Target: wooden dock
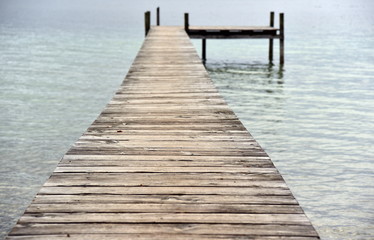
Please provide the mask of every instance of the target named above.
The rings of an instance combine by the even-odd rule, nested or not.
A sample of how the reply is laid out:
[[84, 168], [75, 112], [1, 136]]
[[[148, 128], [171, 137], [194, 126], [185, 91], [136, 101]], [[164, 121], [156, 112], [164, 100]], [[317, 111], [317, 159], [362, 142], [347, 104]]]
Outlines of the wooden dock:
[[[283, 65], [285, 61], [284, 52], [285, 39], [284, 28], [284, 13], [279, 13], [279, 28], [274, 28], [274, 12], [270, 12], [270, 17], [269, 26], [195, 26], [197, 25], [190, 26], [189, 13], [184, 13], [184, 28], [189, 37], [195, 39], [202, 39], [202, 63], [205, 65], [207, 59], [206, 55], [207, 49], [207, 39], [269, 39], [268, 59], [270, 64], [273, 64], [274, 46], [274, 39], [279, 39], [279, 61], [280, 65]], [[147, 11], [144, 16], [145, 18], [145, 35], [147, 35], [151, 27], [151, 12]], [[160, 8], [158, 7], [156, 11], [156, 22], [157, 26], [160, 26]]]
[[248, 132], [219, 94], [192, 45], [183, 27], [152, 27], [126, 78], [116, 94], [97, 119], [66, 154], [6, 239], [187, 239], [319, 239], [318, 235], [268, 156]]

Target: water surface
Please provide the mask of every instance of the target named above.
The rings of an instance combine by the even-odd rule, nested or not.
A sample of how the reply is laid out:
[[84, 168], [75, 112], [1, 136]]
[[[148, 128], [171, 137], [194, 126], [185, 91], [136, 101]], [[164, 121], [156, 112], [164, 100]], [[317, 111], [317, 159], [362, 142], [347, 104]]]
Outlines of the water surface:
[[[269, 11], [284, 12], [286, 21], [286, 64], [281, 68], [275, 60], [275, 66], [267, 63], [267, 40], [207, 40], [207, 68], [217, 87], [247, 128], [269, 154], [299, 202], [323, 239], [372, 239], [374, 218], [373, 162], [374, 124], [373, 101], [374, 79], [374, 29], [373, 2], [369, 0], [293, 1], [289, 0], [273, 1], [218, 0], [196, 1], [159, 1], [79, 0], [1, 0], [0, 8], [0, 165], [0, 238], [5, 237], [57, 164], [61, 157], [99, 114], [122, 81], [143, 40], [143, 12], [154, 9], [161, 6], [161, 24], [183, 25], [183, 12], [189, 12], [191, 25], [268, 25]], [[201, 42], [194, 39], [195, 48], [200, 52]], [[276, 40], [274, 57], [277, 61], [278, 55]]]

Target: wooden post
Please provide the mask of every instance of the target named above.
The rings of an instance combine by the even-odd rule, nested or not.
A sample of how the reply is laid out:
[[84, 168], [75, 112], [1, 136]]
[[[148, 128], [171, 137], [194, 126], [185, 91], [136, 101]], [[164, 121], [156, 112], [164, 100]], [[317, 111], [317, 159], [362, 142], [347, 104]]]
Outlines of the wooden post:
[[150, 11], [146, 11], [148, 12], [145, 12], [145, 35], [146, 37], [150, 29], [151, 23], [150, 15], [151, 15]]
[[185, 30], [188, 34], [189, 28], [189, 15], [190, 14], [186, 13], [184, 15], [184, 22]]
[[284, 64], [284, 13], [280, 13], [279, 17], [281, 18], [279, 18], [280, 24], [279, 22], [280, 26], [280, 64]]
[[206, 40], [204, 37], [202, 40], [202, 58], [204, 65], [206, 61]]
[[157, 26], [160, 26], [160, 9], [161, 8], [157, 7], [157, 13], [156, 18]]
[[[272, 63], [273, 61], [273, 39], [269, 39], [269, 62]], [[274, 12], [270, 12], [270, 27], [274, 27]]]

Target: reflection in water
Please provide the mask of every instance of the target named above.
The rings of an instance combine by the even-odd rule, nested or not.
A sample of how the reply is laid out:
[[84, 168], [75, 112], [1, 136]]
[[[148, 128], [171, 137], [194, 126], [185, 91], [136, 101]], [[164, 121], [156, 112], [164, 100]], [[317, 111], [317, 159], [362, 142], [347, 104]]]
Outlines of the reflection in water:
[[207, 63], [207, 70], [212, 73], [232, 73], [234, 77], [234, 75], [241, 75], [239, 74], [248, 75], [262, 75], [266, 78], [271, 80], [276, 79], [283, 80], [283, 75], [284, 67], [283, 65], [277, 66], [271, 63], [267, 64], [255, 63], [235, 63], [219, 62]]
[[285, 99], [283, 87], [284, 83], [283, 76], [284, 68], [270, 64], [252, 63], [240, 63], [214, 62], [208, 64], [207, 68], [215, 84], [230, 106], [242, 121], [250, 132], [254, 123], [256, 123], [256, 132], [260, 135], [265, 134], [278, 135], [280, 127], [276, 123], [281, 123], [284, 118], [284, 101]]
[[282, 84], [283, 82], [283, 74], [285, 70], [284, 69], [284, 65], [280, 65], [278, 71], [277, 70], [278, 76], [277, 80], [278, 79], [279, 80], [278, 83]]
[[[259, 93], [273, 93], [279, 95], [273, 97], [281, 97], [283, 85], [284, 84], [283, 75], [284, 70], [282, 66], [275, 66], [272, 64], [263, 64], [255, 63], [257, 64], [231, 63], [224, 62], [222, 63], [211, 63], [207, 65], [207, 69], [212, 77], [215, 81], [216, 85], [221, 91], [225, 91], [229, 89], [240, 90], [246, 91], [247, 93], [251, 93], [258, 97], [262, 95]], [[268, 97], [266, 94], [261, 97]]]
[[269, 85], [275, 82], [279, 84], [283, 84], [283, 75], [285, 70], [283, 65], [277, 66], [271, 63], [267, 64], [262, 64], [258, 63], [256, 64], [250, 63], [252, 64], [242, 63], [232, 63], [223, 62], [219, 63], [209, 63], [207, 66], [207, 70], [213, 75], [218, 73], [221, 74], [226, 74], [235, 79], [241, 75], [250, 76], [250, 78], [245, 79], [252, 79], [252, 77], [259, 77], [256, 79], [260, 81], [264, 80], [264, 84], [267, 80]]

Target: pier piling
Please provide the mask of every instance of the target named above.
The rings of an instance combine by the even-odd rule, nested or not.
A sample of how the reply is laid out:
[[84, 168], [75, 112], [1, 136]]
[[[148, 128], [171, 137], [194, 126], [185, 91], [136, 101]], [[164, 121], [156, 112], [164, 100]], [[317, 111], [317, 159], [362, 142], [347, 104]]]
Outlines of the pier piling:
[[160, 26], [160, 7], [157, 7], [156, 13], [157, 11], [156, 16], [156, 22], [157, 26]]
[[202, 40], [202, 60], [205, 66], [206, 60], [206, 40], [204, 37]]
[[[273, 61], [273, 40], [271, 37], [269, 40], [269, 62], [272, 63]], [[271, 12], [270, 15], [270, 27], [274, 27], [274, 12]]]
[[190, 14], [186, 13], [184, 15], [184, 28], [187, 33], [189, 33], [189, 15]]
[[150, 11], [146, 11], [148, 12], [145, 12], [145, 36], [147, 36], [151, 26], [151, 15]]
[[283, 65], [284, 63], [284, 13], [280, 13], [279, 16], [279, 20], [280, 28], [279, 26], [280, 36], [279, 35], [280, 42], [280, 64]]

